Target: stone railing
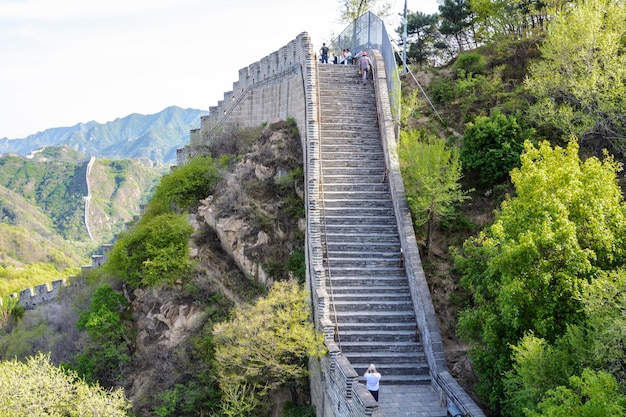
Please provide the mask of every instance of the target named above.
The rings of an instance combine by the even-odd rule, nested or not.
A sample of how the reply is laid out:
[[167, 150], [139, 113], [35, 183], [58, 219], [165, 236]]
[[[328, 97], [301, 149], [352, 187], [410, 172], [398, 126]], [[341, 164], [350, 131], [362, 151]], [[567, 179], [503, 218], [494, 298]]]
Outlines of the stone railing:
[[400, 169], [397, 150], [396, 134], [392, 115], [389, 92], [387, 87], [384, 62], [380, 53], [375, 50], [371, 55], [375, 69], [375, 78], [378, 119], [386, 163], [388, 180], [391, 192], [401, 243], [410, 290], [422, 343], [432, 378], [432, 385], [444, 401], [446, 406], [455, 406], [467, 416], [476, 417], [485, 417], [483, 412], [449, 373], [442, 340], [438, 326], [437, 318], [427, 281], [423, 270], [414, 232], [412, 220], [408, 205]]

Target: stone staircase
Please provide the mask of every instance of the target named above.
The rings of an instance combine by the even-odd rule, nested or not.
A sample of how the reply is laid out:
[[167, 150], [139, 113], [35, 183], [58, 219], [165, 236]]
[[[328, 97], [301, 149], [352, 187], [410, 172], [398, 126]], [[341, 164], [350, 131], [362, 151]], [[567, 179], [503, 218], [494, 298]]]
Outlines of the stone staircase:
[[332, 293], [333, 307], [331, 311], [338, 325], [336, 338], [344, 355], [361, 377], [370, 363], [374, 363], [382, 375], [381, 384], [390, 385], [413, 384], [430, 384], [429, 370], [421, 344], [405, 271], [401, 262], [400, 240], [388, 185], [386, 181], [384, 156], [377, 121], [375, 93], [372, 81], [364, 86], [355, 66], [330, 65], [318, 65], [321, 119], [320, 123], [323, 215], [322, 225], [325, 238], [326, 264]]

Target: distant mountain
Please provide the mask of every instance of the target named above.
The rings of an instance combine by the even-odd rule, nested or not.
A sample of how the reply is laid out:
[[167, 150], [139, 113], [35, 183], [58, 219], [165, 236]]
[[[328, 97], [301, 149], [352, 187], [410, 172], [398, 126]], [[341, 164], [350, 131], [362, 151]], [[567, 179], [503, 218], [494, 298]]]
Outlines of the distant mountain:
[[200, 126], [200, 117], [209, 113], [207, 111], [171, 106], [158, 113], [150, 115], [133, 114], [102, 124], [96, 122], [80, 123], [71, 127], [60, 127], [47, 129], [20, 139], [0, 138], [0, 154], [12, 153], [26, 156], [44, 147], [51, 146], [67, 146], [83, 155], [112, 159], [147, 158], [158, 164], [173, 164], [176, 160], [176, 149], [183, 147], [189, 143], [190, 130]]

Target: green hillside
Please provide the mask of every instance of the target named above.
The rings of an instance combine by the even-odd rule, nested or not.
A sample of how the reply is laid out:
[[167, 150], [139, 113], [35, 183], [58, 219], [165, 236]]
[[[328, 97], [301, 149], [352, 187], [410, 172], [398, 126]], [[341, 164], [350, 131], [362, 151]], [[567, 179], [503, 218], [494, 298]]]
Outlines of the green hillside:
[[37, 262], [52, 263], [61, 268], [78, 266], [89, 263], [89, 256], [103, 244], [111, 241], [115, 233], [119, 233], [127, 222], [140, 212], [140, 203], [146, 200], [162, 173], [146, 160], [96, 160], [90, 172], [89, 181], [92, 195], [87, 220], [93, 236], [93, 241], [89, 236], [85, 223], [85, 197], [88, 193], [86, 178], [88, 159], [66, 147], [53, 147], [37, 152], [31, 160], [20, 156], [7, 155], [0, 158], [0, 227], [3, 232], [0, 238], [1, 261], [6, 265], [17, 266]]

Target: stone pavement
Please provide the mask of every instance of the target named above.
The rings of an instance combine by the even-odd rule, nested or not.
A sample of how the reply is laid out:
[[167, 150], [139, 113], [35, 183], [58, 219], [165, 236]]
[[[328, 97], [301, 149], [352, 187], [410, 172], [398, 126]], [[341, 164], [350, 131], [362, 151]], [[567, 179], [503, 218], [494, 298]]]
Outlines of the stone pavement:
[[430, 385], [385, 385], [381, 382], [379, 393], [379, 411], [383, 412], [387, 417], [442, 417], [446, 416], [446, 408], [440, 405], [439, 398], [437, 394]]

